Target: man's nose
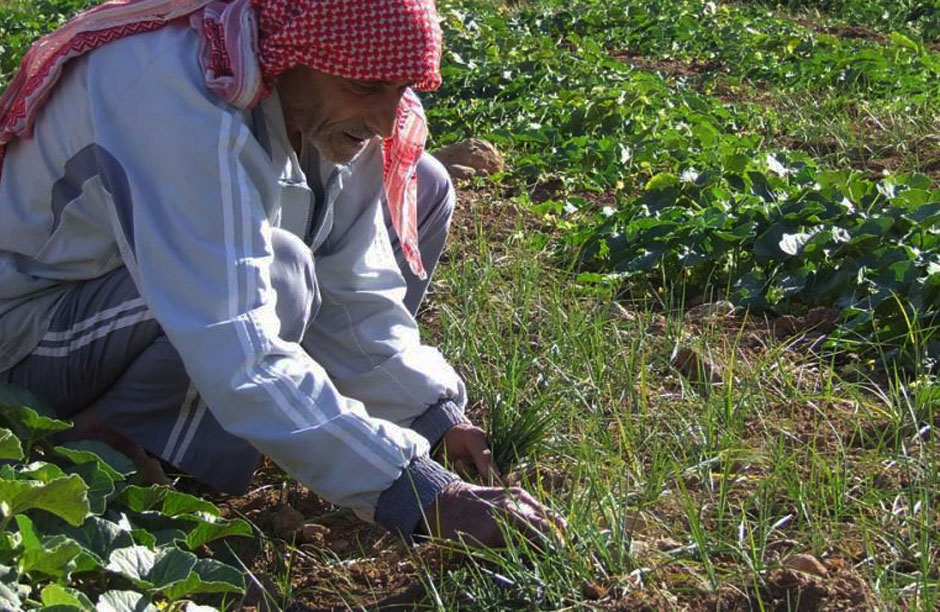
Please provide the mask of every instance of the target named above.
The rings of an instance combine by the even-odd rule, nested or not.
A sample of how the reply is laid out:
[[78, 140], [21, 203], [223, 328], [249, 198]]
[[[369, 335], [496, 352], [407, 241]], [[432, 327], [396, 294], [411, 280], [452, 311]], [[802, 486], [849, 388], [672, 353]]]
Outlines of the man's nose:
[[396, 89], [376, 96], [375, 100], [370, 109], [370, 112], [366, 122], [368, 127], [377, 135], [383, 138], [389, 138], [394, 134], [398, 111], [399, 103], [401, 99], [402, 93]]

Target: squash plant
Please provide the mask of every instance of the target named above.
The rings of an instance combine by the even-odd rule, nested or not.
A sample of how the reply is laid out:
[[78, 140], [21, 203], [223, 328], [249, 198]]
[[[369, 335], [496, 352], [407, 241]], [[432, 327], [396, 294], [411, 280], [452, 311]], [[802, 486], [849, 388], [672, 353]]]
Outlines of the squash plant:
[[0, 609], [7, 611], [45, 610], [51, 612], [154, 612], [158, 610], [212, 610], [191, 602], [200, 595], [232, 596], [244, 593], [245, 583], [242, 571], [211, 558], [201, 558], [196, 554], [204, 543], [226, 536], [251, 534], [250, 526], [242, 519], [226, 520], [212, 503], [166, 486], [136, 486], [134, 465], [129, 459], [101, 442], [85, 441], [56, 445], [52, 436], [69, 428], [70, 423], [54, 418], [52, 410], [36, 397], [11, 385], [0, 385], [0, 542]]

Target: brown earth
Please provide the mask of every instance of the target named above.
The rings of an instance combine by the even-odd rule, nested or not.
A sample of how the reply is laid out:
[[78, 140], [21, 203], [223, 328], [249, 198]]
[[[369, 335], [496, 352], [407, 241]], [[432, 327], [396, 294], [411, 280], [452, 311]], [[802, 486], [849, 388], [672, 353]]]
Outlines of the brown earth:
[[619, 50], [610, 52], [610, 57], [640, 70], [660, 72], [670, 77], [697, 77], [707, 73], [719, 72], [721, 68], [720, 64], [716, 62], [693, 61], [689, 62], [669, 59], [653, 59], [628, 50]]
[[[225, 516], [246, 518], [256, 529], [255, 538], [232, 538], [210, 549], [219, 560], [244, 563], [253, 574], [249, 595], [234, 609], [268, 611], [410, 610], [427, 606], [424, 579], [443, 575], [443, 568], [460, 568], [461, 559], [429, 544], [412, 550], [396, 538], [323, 501], [296, 484], [267, 460], [257, 472], [251, 493], [238, 497], [206, 495], [222, 507]], [[849, 555], [819, 558], [827, 572], [823, 577], [784, 568], [787, 559], [804, 550], [797, 541], [778, 539], [769, 543], [766, 561], [772, 569], [762, 574], [759, 585], [739, 566], [740, 560], [718, 555], [714, 560], [720, 580], [718, 589], [712, 588], [702, 566], [675, 552], [687, 549], [690, 542], [682, 508], [663, 501], [648, 515], [631, 519], [635, 551], [633, 562], [638, 571], [626, 576], [611, 576], [585, 583], [569, 602], [572, 609], [631, 611], [675, 609], [698, 611], [796, 610], [807, 612], [870, 610], [872, 593], [864, 580], [850, 569], [865, 555], [864, 546], [844, 543]], [[743, 443], [754, 446], [730, 467], [729, 499], [742, 504], [758, 482], [770, 476], [760, 446], [766, 435], [764, 417], [774, 420], [774, 427], [789, 428], [794, 444], [810, 445], [828, 453], [860, 430], [852, 404], [799, 407], [782, 400], [779, 407], [769, 406], [760, 420], [749, 424]], [[724, 355], [737, 354], [738, 368], [758, 366], [781, 341], [774, 337], [774, 323], [732, 311], [722, 304], [711, 305], [700, 302], [685, 319], [683, 337], [691, 350], [701, 350], [693, 341], [706, 333], [720, 372]], [[473, 245], [472, 237], [484, 231], [497, 250], [516, 231], [521, 217], [534, 226], [543, 222], [488, 192], [463, 190], [452, 230], [455, 245]], [[822, 374], [814, 369], [803, 344], [791, 337], [776, 366], [812, 386]], [[563, 495], [577, 485], [562, 466], [547, 465], [520, 477]], [[863, 474], [859, 477], [891, 488], [904, 487], [903, 471]], [[420, 314], [425, 333], [434, 336], [439, 314], [433, 302]], [[691, 495], [706, 494], [715, 483], [690, 476], [685, 483]], [[662, 337], [662, 353], [668, 357], [667, 325], [657, 325], [662, 315], [651, 318], [650, 334]], [[636, 321], [637, 315], [620, 305], [611, 314], [612, 326]], [[656, 414], [658, 398], [650, 396], [650, 411]], [[671, 392], [667, 375], [661, 395]], [[884, 424], [871, 423], [872, 435]], [[705, 529], [717, 528], [706, 516]], [[813, 332], [794, 328], [796, 334]], [[773, 370], [766, 372], [772, 385]], [[192, 486], [194, 493], [208, 493]]]

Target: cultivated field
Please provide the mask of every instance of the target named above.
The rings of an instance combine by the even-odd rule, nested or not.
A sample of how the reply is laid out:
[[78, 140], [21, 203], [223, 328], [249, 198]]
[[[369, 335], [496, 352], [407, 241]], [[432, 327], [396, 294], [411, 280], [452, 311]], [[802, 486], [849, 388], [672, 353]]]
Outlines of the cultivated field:
[[[584, 0], [439, 0], [445, 32], [444, 88], [425, 97], [434, 148], [474, 136], [491, 140], [506, 155], [506, 172], [461, 181], [451, 241], [419, 319], [426, 341], [441, 348], [468, 383], [471, 417], [488, 426], [508, 483], [522, 485], [570, 520], [567, 533], [533, 543], [510, 531], [507, 549], [483, 550], [434, 541], [413, 549], [298, 486], [271, 463], [261, 469], [249, 496], [223, 498], [180, 476], [175, 490], [139, 486], [127, 461], [100, 447], [53, 448], [48, 435], [63, 426], [21, 406], [42, 410], [41, 401], [0, 389], [9, 434], [0, 433], [0, 495], [0, 609], [95, 610], [128, 611], [220, 609], [292, 610], [533, 610], [843, 611], [940, 609], [940, 475], [938, 359], [940, 352], [940, 1], [850, 0], [761, 2]], [[5, 84], [27, 42], [88, 2], [44, 0], [0, 6], [0, 76]]]

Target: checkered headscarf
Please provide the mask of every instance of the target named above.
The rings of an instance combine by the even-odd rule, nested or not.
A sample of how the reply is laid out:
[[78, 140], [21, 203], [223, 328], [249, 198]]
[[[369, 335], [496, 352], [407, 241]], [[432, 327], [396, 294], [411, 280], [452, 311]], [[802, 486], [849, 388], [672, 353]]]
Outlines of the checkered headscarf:
[[[37, 41], [24, 58], [17, 74], [0, 100], [0, 172], [7, 143], [18, 137], [29, 137], [33, 123], [68, 61], [113, 40], [156, 29], [185, 17], [201, 34], [201, 63], [209, 90], [236, 107], [251, 108], [269, 92], [279, 74], [301, 64], [332, 75], [363, 80], [411, 81], [416, 89], [427, 90], [440, 86], [441, 33], [433, 0], [112, 0], [80, 14], [58, 30]], [[384, 141], [384, 180], [387, 204], [411, 269], [420, 278], [425, 276], [418, 248], [416, 220], [416, 167], [424, 147], [427, 131], [423, 111], [417, 97], [409, 90], [400, 103], [395, 135]]]

